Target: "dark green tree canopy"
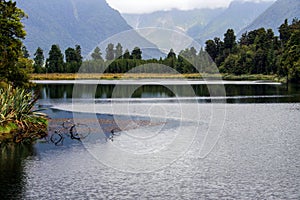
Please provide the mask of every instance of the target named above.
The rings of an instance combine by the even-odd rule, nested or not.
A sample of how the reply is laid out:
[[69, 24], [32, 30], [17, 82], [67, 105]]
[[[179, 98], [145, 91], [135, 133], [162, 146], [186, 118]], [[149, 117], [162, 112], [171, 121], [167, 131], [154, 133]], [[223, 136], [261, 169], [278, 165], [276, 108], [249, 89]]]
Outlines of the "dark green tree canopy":
[[103, 60], [101, 51], [99, 47], [96, 47], [91, 55], [92, 59], [95, 60]]
[[114, 49], [114, 44], [110, 43], [110, 45], [109, 43], [106, 49], [106, 57], [105, 55], [106, 60], [110, 61], [114, 60], [115, 56]]
[[286, 19], [283, 24], [279, 27], [280, 38], [283, 44], [286, 44], [288, 41], [291, 35], [290, 27], [288, 23], [288, 20]]
[[123, 52], [123, 48], [121, 44], [119, 42], [116, 47], [115, 54], [115, 58], [117, 59], [122, 58]]
[[74, 73], [78, 72], [79, 69], [82, 63], [81, 49], [80, 45], [76, 45], [75, 48], [69, 48], [65, 50], [66, 64], [66, 71], [70, 73]]
[[218, 54], [218, 49], [216, 43], [215, 44], [214, 40], [207, 40], [206, 43], [205, 49], [214, 61], [215, 61], [216, 58]]
[[69, 48], [65, 50], [65, 53], [66, 63], [76, 62], [77, 60], [77, 56], [76, 52], [74, 48], [69, 47]]
[[229, 49], [232, 50], [236, 45], [236, 37], [233, 29], [228, 29], [226, 33], [224, 35], [224, 47], [225, 49]]
[[274, 31], [271, 29], [260, 28], [243, 34], [237, 44], [233, 29], [228, 29], [224, 36], [224, 42], [218, 39], [206, 41], [206, 45], [205, 49], [215, 62], [221, 73], [226, 73], [238, 75], [245, 74], [261, 74], [272, 75], [276, 74], [282, 77], [286, 77], [287, 80], [296, 81], [300, 81], [300, 55], [299, 40], [300, 24], [298, 19], [294, 19], [291, 25], [286, 19], [279, 28], [280, 36], [275, 36]]
[[49, 52], [49, 56], [46, 62], [46, 64], [47, 72], [51, 73], [58, 72], [64, 72], [64, 62], [63, 58], [64, 58], [59, 46], [57, 45], [52, 45], [52, 46]]
[[124, 59], [130, 59], [130, 53], [128, 49], [126, 49], [123, 56]]
[[131, 54], [131, 58], [134, 59], [141, 60], [142, 58], [142, 52], [140, 48], [139, 47], [135, 47], [132, 52]]
[[176, 58], [176, 54], [175, 54], [173, 49], [170, 49], [170, 52], [168, 53], [167, 58]]
[[24, 39], [26, 35], [23, 24], [22, 25], [21, 20], [26, 16], [24, 12], [20, 9], [16, 7], [16, 2], [11, 1], [0, 0], [0, 82], [4, 81], [12, 84], [15, 86], [24, 86], [28, 85], [29, 78], [27, 74], [32, 71], [32, 63], [27, 59], [27, 55], [24, 55], [22, 49], [23, 45], [21, 39]]
[[44, 72], [44, 61], [45, 59], [43, 50], [42, 50], [39, 46], [34, 54], [35, 58], [34, 56], [34, 73], [40, 73]]

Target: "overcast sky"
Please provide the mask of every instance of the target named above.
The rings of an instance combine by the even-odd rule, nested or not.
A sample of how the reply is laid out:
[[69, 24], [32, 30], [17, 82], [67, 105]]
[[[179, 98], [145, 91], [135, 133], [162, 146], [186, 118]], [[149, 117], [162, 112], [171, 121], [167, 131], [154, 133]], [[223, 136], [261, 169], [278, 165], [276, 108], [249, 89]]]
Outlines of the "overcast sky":
[[[229, 5], [232, 0], [106, 0], [109, 4], [112, 7], [122, 13], [147, 13], [159, 10], [169, 10], [173, 8], [187, 10], [195, 8], [206, 8], [225, 7]], [[263, 1], [261, 0], [246, 0], [249, 1]], [[263, 0], [266, 1], [276, 1], [274, 0]], [[244, 0], [239, 0], [242, 1], [246, 1]]]

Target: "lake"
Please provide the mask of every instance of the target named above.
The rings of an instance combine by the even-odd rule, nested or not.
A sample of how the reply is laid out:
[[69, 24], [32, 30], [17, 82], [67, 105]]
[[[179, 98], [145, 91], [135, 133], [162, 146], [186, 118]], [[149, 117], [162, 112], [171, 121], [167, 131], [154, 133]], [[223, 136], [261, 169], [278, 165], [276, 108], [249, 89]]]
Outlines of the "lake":
[[[5, 199], [178, 199], [233, 199], [300, 199], [300, 122], [300, 85], [285, 85], [269, 82], [237, 82], [233, 81], [213, 82], [165, 80], [159, 82], [155, 80], [133, 81], [54, 81], [38, 81], [40, 96], [37, 107], [43, 109], [51, 118], [49, 126], [50, 133], [55, 136], [40, 141], [32, 147], [20, 147], [7, 152], [2, 152], [0, 162], [0, 196]], [[65, 129], [61, 123], [70, 118], [77, 124], [76, 131], [89, 134], [78, 139], [70, 137], [70, 129]]]

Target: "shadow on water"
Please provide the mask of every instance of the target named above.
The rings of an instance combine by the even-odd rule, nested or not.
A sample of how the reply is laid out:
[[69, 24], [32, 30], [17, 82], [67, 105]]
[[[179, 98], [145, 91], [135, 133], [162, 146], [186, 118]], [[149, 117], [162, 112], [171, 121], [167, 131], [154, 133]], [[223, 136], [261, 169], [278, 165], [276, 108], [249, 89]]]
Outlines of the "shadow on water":
[[122, 130], [137, 129], [146, 126], [151, 126], [162, 125], [162, 122], [151, 122], [149, 117], [133, 116], [102, 114], [85, 113], [73, 112], [61, 110], [50, 108], [46, 108], [43, 112], [49, 116], [48, 127], [48, 136], [38, 141], [34, 146], [39, 153], [51, 150], [57, 151], [61, 151], [76, 146], [76, 148], [84, 148], [83, 142], [89, 141], [94, 142], [95, 140], [99, 141], [99, 140], [103, 143], [112, 142], [114, 138], [121, 135]]
[[33, 146], [29, 145], [16, 145], [14, 146], [5, 147], [1, 149], [0, 160], [0, 195], [1, 199], [21, 199], [24, 188], [26, 184], [26, 176], [24, 167], [26, 163], [26, 159], [31, 156], [36, 155]]

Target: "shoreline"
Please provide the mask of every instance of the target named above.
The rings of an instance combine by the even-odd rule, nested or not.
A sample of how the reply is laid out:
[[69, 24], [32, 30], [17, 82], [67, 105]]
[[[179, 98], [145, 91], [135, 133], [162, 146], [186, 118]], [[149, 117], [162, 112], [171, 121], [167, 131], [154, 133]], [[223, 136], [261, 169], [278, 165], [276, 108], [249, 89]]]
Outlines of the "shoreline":
[[97, 73], [82, 73], [78, 74], [64, 73], [50, 73], [46, 74], [30, 74], [30, 79], [33, 80], [78, 80], [82, 79], [87, 80], [129, 80], [152, 79], [169, 79], [173, 80], [180, 79], [203, 80], [203, 79], [216, 80], [240, 81], [269, 81], [285, 83], [285, 78], [280, 78], [276, 75], [264, 75], [260, 74], [250, 75], [240, 75], [240, 76], [229, 74], [201, 74], [197, 73], [191, 74], [168, 74], [148, 73], [128, 74], [130, 73], [124, 74], [119, 73], [117, 74], [107, 73], [103, 74]]
[[145, 85], [238, 85], [242, 84], [255, 85], [281, 85], [282, 83], [274, 81], [264, 80], [244, 80], [240, 81], [234, 80], [201, 80], [191, 79], [187, 80], [181, 79], [135, 79], [113, 80], [108, 80], [86, 79], [79, 79], [77, 80], [31, 80], [32, 83], [39, 84], [60, 84], [65, 85], [63, 84], [90, 85]]

